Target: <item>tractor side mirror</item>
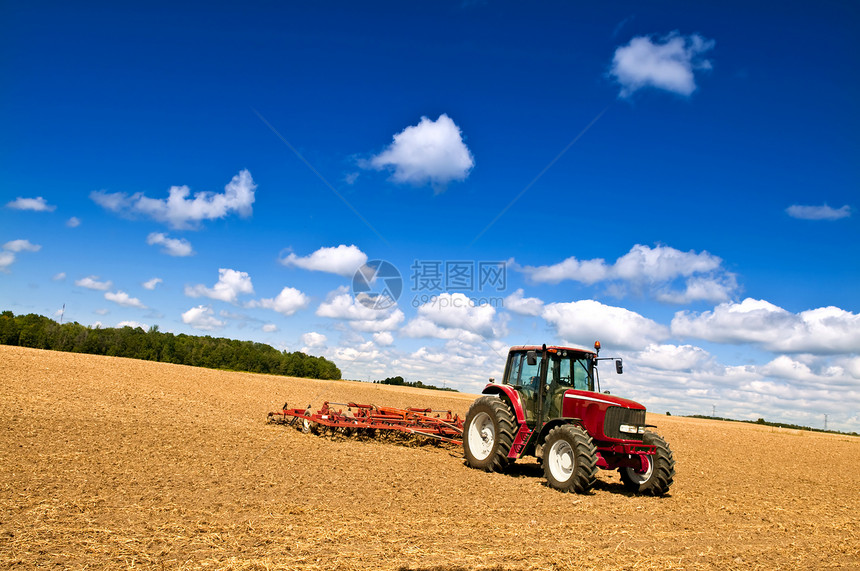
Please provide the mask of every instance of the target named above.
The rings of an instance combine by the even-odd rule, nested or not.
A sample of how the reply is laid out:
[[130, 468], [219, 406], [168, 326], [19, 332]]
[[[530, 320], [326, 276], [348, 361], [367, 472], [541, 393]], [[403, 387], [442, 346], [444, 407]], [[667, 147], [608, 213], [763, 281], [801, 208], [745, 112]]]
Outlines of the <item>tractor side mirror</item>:
[[623, 360], [619, 359], [615, 361], [615, 366], [617, 374], [622, 374], [623, 372], [623, 368], [622, 361]]
[[534, 366], [537, 364], [537, 360], [535, 351], [528, 351], [527, 354], [527, 364], [530, 366]]

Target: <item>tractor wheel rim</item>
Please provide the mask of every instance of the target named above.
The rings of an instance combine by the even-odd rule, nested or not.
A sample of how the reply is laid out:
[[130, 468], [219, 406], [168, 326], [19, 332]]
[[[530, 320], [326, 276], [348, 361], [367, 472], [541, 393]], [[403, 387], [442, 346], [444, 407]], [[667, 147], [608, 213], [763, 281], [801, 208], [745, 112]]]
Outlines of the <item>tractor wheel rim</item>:
[[495, 428], [491, 418], [486, 412], [480, 412], [474, 418], [469, 427], [469, 443], [472, 454], [479, 461], [484, 460], [489, 457], [493, 449], [495, 442]]
[[548, 453], [547, 464], [552, 475], [558, 482], [565, 482], [569, 480], [574, 471], [575, 464], [573, 448], [569, 443], [563, 440], [559, 440], [552, 445]]
[[644, 472], [630, 467], [626, 468], [627, 474], [632, 482], [638, 485], [642, 485], [650, 479], [653, 472], [654, 463], [649, 456], [645, 456], [643, 461], [647, 463], [647, 468]]

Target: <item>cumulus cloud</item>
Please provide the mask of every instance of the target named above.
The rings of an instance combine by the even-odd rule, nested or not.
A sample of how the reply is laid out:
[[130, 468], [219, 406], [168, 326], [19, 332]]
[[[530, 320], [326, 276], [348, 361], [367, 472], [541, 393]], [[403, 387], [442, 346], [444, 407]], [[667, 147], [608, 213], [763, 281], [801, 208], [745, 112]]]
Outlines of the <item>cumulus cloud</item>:
[[824, 307], [805, 311], [795, 314], [766, 301], [748, 298], [739, 303], [722, 303], [713, 310], [700, 313], [684, 311], [676, 313], [671, 323], [672, 334], [682, 337], [692, 337], [722, 343], [755, 343], [768, 350], [789, 353], [833, 354], [844, 353], [856, 353], [860, 344], [860, 315], [849, 312], [836, 307]]
[[5, 251], [0, 251], [0, 271], [7, 271], [8, 267], [15, 261], [15, 257], [14, 253]]
[[65, 280], [67, 276], [65, 272], [60, 272], [56, 274], [52, 277], [53, 282], [54, 281], [61, 281]]
[[32, 244], [29, 240], [21, 239], [17, 239], [5, 243], [0, 251], [0, 271], [4, 272], [8, 272], [8, 267], [12, 265], [16, 259], [16, 253], [27, 252], [36, 252], [41, 249], [41, 245]]
[[546, 305], [541, 317], [554, 326], [559, 337], [584, 347], [589, 347], [598, 339], [604, 346], [625, 349], [642, 350], [649, 345], [662, 341], [669, 337], [669, 330], [664, 326], [635, 312], [623, 308], [605, 305], [593, 300], [583, 300], [575, 302], [555, 303]]
[[310, 298], [305, 294], [299, 290], [291, 287], [284, 287], [280, 293], [274, 298], [263, 299], [250, 302], [248, 307], [260, 307], [273, 310], [285, 316], [291, 316], [301, 309], [307, 307], [310, 302]]
[[352, 328], [359, 331], [375, 332], [393, 330], [405, 319], [405, 314], [394, 306], [384, 309], [375, 309], [359, 302], [349, 292], [348, 287], [342, 286], [329, 294], [324, 302], [320, 304], [316, 312], [317, 316], [347, 321]]
[[503, 336], [507, 333], [505, 317], [497, 315], [495, 308], [488, 304], [478, 304], [462, 293], [446, 293], [438, 295], [430, 301], [418, 307], [417, 317], [410, 321], [399, 333], [409, 337], [433, 337], [443, 339], [452, 339], [463, 338], [470, 342], [479, 342], [482, 338], [491, 339]]
[[141, 284], [145, 289], [150, 290], [154, 290], [159, 284], [163, 282], [162, 278], [155, 277]]
[[187, 324], [196, 329], [206, 331], [214, 330], [224, 326], [225, 322], [217, 319], [215, 316], [211, 306], [200, 305], [190, 309], [182, 314], [182, 321]]
[[627, 98], [640, 89], [650, 87], [671, 92], [688, 97], [696, 90], [695, 71], [711, 69], [712, 65], [710, 61], [702, 57], [713, 48], [716, 43], [697, 34], [682, 36], [677, 32], [673, 32], [661, 38], [645, 36], [634, 37], [629, 43], [616, 49], [609, 74], [621, 87], [619, 97]]
[[147, 240], [147, 245], [158, 245], [162, 247], [161, 251], [166, 254], [176, 257], [185, 257], [193, 255], [194, 252], [190, 242], [185, 239], [169, 238], [166, 234], [154, 232], [148, 235]]
[[300, 257], [292, 252], [278, 261], [285, 266], [293, 266], [309, 270], [326, 272], [348, 277], [352, 277], [358, 269], [367, 262], [367, 255], [354, 245], [340, 245], [336, 247], [322, 247], [308, 256]]
[[656, 298], [660, 301], [676, 304], [685, 304], [700, 300], [716, 302], [727, 301], [738, 288], [735, 274], [726, 274], [721, 276], [709, 277], [691, 277], [686, 280], [685, 289], [681, 291], [668, 289], [656, 294]]
[[40, 196], [36, 198], [27, 198], [17, 197], [16, 200], [8, 202], [5, 207], [20, 210], [26, 210], [44, 212], [54, 211], [57, 207], [53, 205], [49, 205], [43, 197]]
[[389, 331], [384, 331], [373, 334], [373, 342], [377, 345], [383, 347], [392, 345], [394, 341], [394, 337]]
[[186, 186], [174, 186], [170, 188], [166, 199], [158, 199], [150, 198], [140, 193], [129, 195], [125, 193], [108, 193], [104, 191], [94, 191], [89, 195], [93, 201], [109, 211], [130, 216], [139, 215], [146, 216], [177, 229], [188, 229], [197, 227], [203, 221], [223, 218], [234, 212], [243, 217], [251, 216], [256, 186], [248, 170], [242, 170], [226, 185], [223, 193], [197, 192], [189, 199], [190, 189]]
[[542, 300], [533, 297], [529, 298], [524, 298], [524, 290], [521, 288], [516, 290], [504, 299], [504, 308], [514, 313], [525, 315], [538, 316], [542, 313], [544, 304]]
[[326, 335], [315, 332], [307, 332], [301, 336], [301, 341], [306, 347], [313, 348], [321, 348], [326, 346], [327, 339]]
[[[599, 282], [623, 282], [639, 287], [647, 285], [652, 289], [656, 298], [664, 302], [683, 303], [699, 300], [720, 302], [728, 300], [737, 288], [736, 276], [724, 269], [722, 259], [706, 251], [698, 252], [692, 251], [684, 252], [668, 246], [651, 247], [637, 244], [626, 254], [617, 259], [613, 264], [609, 264], [603, 259], [579, 260], [573, 256], [559, 263], [545, 266], [521, 266], [514, 261], [510, 265], [513, 269], [524, 273], [531, 282], [556, 284], [564, 280], [576, 281], [589, 286]], [[673, 281], [685, 278], [684, 290], [673, 289]], [[620, 293], [623, 289], [616, 286], [615, 291]]]
[[236, 303], [239, 295], [246, 294], [254, 294], [251, 278], [247, 272], [242, 272], [231, 269], [219, 268], [219, 280], [211, 289], [202, 284], [185, 287], [185, 295], [189, 297], [208, 297], [213, 299], [231, 303]]
[[695, 369], [700, 369], [707, 363], [712, 360], [712, 356], [704, 349], [690, 345], [654, 344], [650, 344], [635, 355], [632, 360], [638, 367], [650, 367], [657, 370], [680, 371], [691, 371]]
[[268, 333], [278, 332], [278, 327], [274, 324], [264, 324], [261, 328], [262, 331]]
[[117, 304], [124, 307], [129, 307], [142, 309], [146, 309], [146, 306], [137, 298], [132, 297], [124, 291], [118, 291], [116, 292], [107, 292], [104, 294], [104, 298]]
[[794, 218], [806, 220], [826, 220], [831, 221], [846, 218], [851, 216], [852, 210], [849, 205], [843, 205], [841, 208], [835, 209], [825, 204], [821, 206], [815, 206], [793, 205], [788, 207], [786, 211], [788, 215]]
[[75, 217], [71, 217], [66, 221], [66, 226], [70, 228], [76, 228], [81, 225], [81, 221], [79, 218]]
[[101, 291], [105, 291], [111, 288], [113, 284], [111, 281], [99, 281], [99, 276], [92, 275], [75, 281], [75, 285], [81, 287], [93, 290]]
[[33, 244], [24, 238], [7, 242], [3, 245], [3, 249], [10, 252], [36, 252], [41, 249], [41, 245]]
[[435, 121], [423, 116], [418, 125], [408, 126], [401, 132], [394, 135], [392, 144], [379, 154], [371, 158], [367, 165], [378, 170], [388, 169], [392, 172], [391, 179], [398, 183], [406, 183], [418, 186], [430, 183], [438, 193], [450, 182], [465, 180], [475, 163], [471, 153], [463, 141], [460, 129], [447, 114], [443, 114]]

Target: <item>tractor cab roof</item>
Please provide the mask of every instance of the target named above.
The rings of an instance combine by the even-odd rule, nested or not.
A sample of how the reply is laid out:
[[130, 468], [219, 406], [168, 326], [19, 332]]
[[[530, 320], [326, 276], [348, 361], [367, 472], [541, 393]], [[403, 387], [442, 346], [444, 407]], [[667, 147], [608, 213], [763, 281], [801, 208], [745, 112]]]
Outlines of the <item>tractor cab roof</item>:
[[[546, 349], [548, 352], [552, 353], [564, 350], [565, 351], [569, 351], [587, 353], [594, 355], [598, 354], [592, 349], [587, 349], [580, 347], [570, 346], [572, 347], [554, 346], [547, 346]], [[510, 352], [531, 351], [539, 351], [543, 350], [543, 346], [514, 346], [510, 348]]]

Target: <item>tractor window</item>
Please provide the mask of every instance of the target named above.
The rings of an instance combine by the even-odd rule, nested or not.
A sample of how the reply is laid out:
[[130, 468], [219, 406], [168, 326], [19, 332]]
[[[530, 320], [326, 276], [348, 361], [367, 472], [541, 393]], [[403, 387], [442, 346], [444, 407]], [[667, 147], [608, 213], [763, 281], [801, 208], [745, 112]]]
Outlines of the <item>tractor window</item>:
[[573, 367], [573, 387], [578, 390], [582, 390], [586, 391], [593, 390], [593, 384], [590, 377], [591, 371], [591, 358], [584, 357], [579, 359], [572, 359], [571, 363]]
[[518, 384], [531, 388], [536, 390], [539, 386], [540, 378], [540, 374], [541, 356], [539, 355], [536, 361], [535, 365], [529, 365], [526, 359], [522, 359], [522, 370]]
[[511, 385], [519, 385], [520, 370], [525, 356], [523, 353], [515, 353], [511, 358], [510, 368], [507, 376], [504, 381], [504, 384]]

